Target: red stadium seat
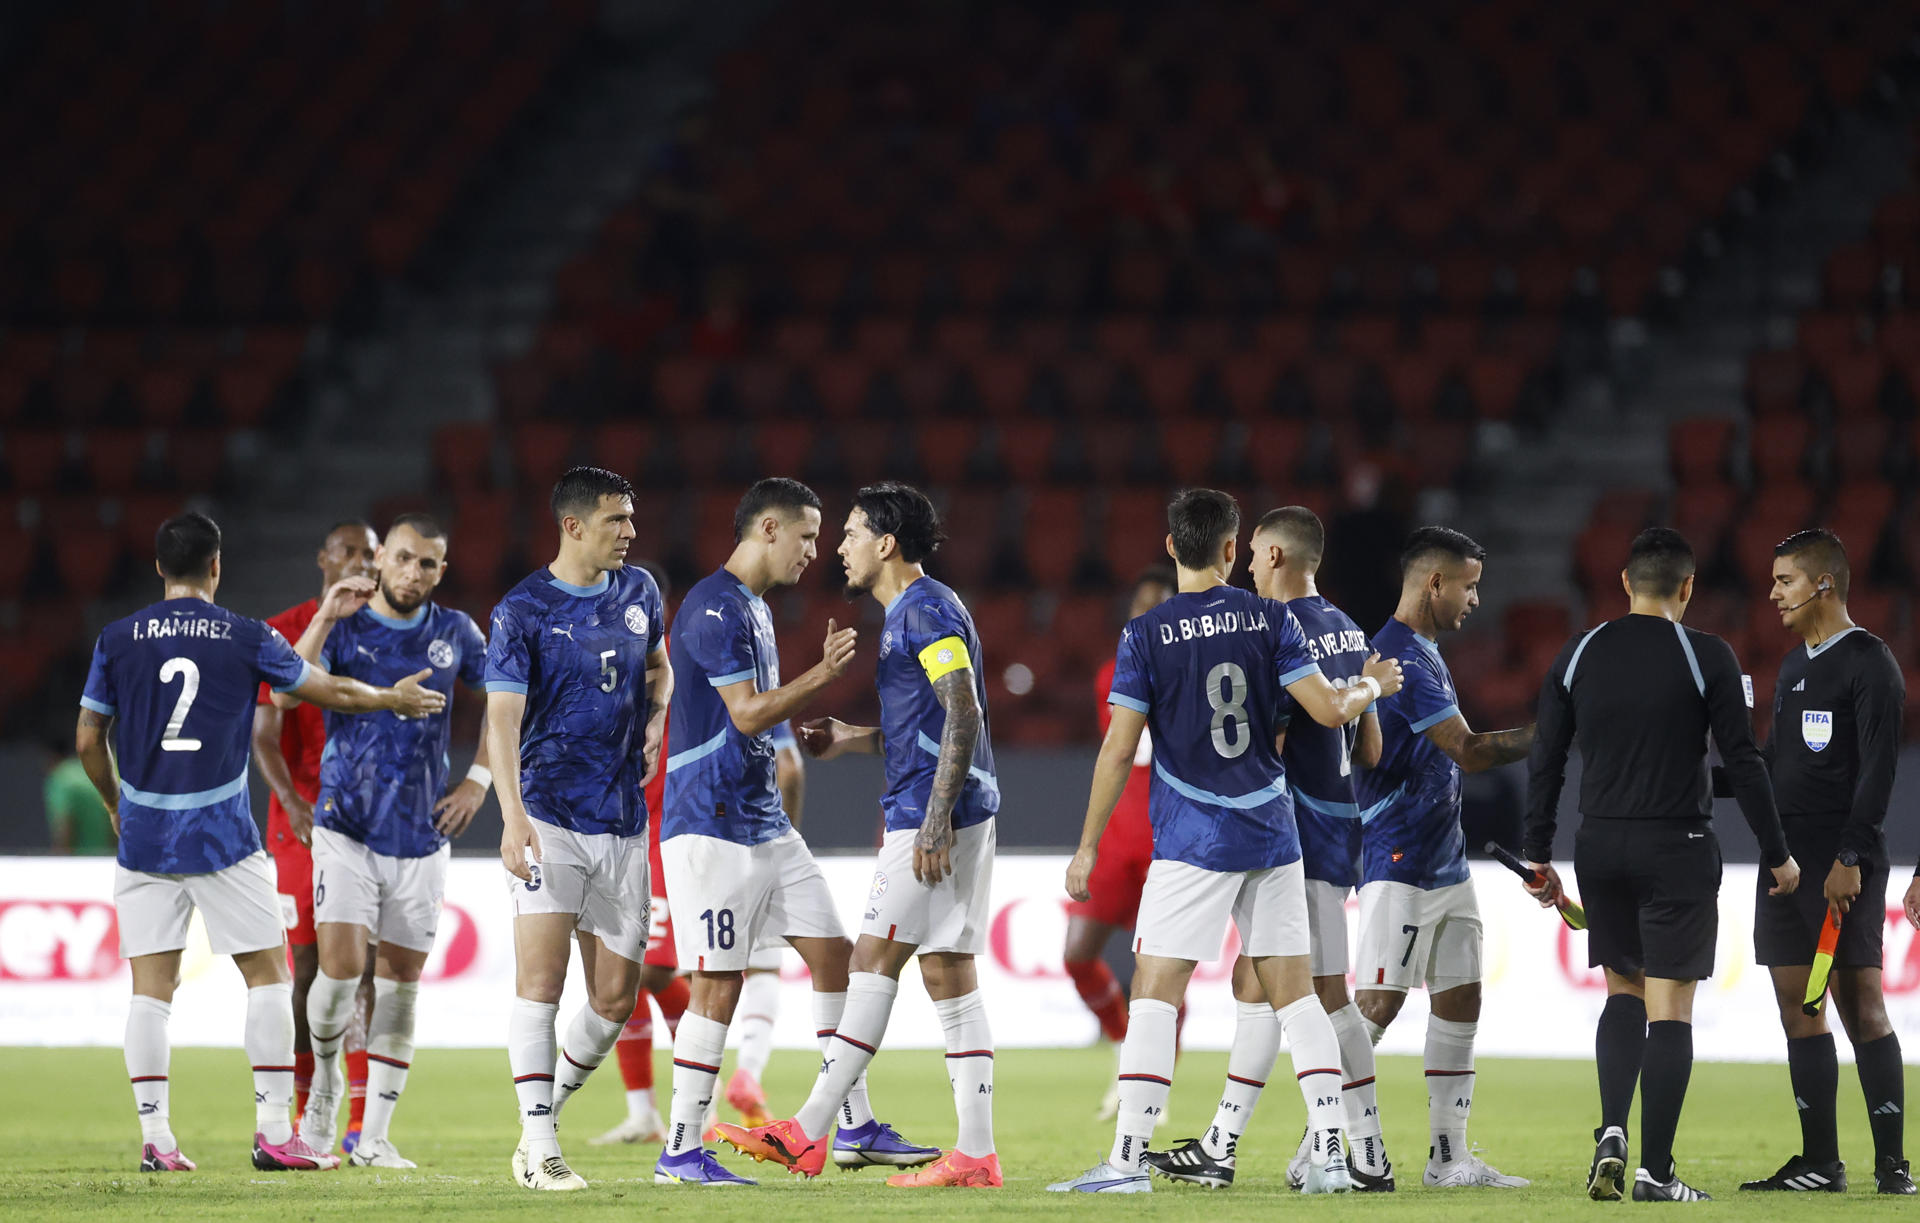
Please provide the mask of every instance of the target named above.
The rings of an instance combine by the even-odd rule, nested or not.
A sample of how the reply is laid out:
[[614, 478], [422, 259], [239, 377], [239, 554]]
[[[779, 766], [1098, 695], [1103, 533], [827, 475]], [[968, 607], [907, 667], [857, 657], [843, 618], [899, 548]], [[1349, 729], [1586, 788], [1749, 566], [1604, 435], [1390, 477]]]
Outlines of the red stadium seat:
[[[1576, 540], [1574, 566], [1577, 577], [1592, 606], [1603, 609], [1621, 591], [1619, 574], [1624, 569], [1632, 542], [1639, 530], [1638, 526], [1600, 521], [1590, 524]], [[1701, 542], [1694, 540], [1696, 550]]]
[[55, 488], [66, 466], [70, 443], [68, 434], [48, 431], [10, 430], [0, 440], [0, 460], [4, 460], [14, 492], [46, 493]]
[[705, 411], [714, 378], [713, 367], [707, 362], [697, 358], [670, 358], [660, 362], [654, 371], [653, 384], [654, 401], [661, 411], [671, 416], [688, 417]]
[[943, 419], [923, 422], [917, 426], [915, 438], [917, 454], [920, 466], [931, 482], [939, 484], [956, 484], [966, 477], [981, 440], [981, 428], [974, 423], [964, 420]]
[[1784, 415], [1762, 418], [1751, 423], [1749, 440], [1751, 457], [1756, 479], [1764, 483], [1773, 483], [1798, 479], [1806, 472], [1809, 452], [1813, 441], [1811, 423], [1805, 415]]
[[1032, 485], [1044, 479], [1052, 469], [1060, 433], [1058, 424], [1047, 420], [1030, 418], [1003, 422], [997, 429], [997, 462], [1001, 469], [1021, 484]]
[[528, 423], [515, 428], [511, 438], [511, 454], [516, 472], [522, 485], [535, 489], [550, 488], [571, 463], [576, 441], [574, 426], [558, 423]]
[[1721, 480], [1735, 422], [1725, 418], [1713, 417], [1697, 417], [1674, 424], [1669, 433], [1669, 447], [1674, 474], [1683, 489], [1696, 483]]
[[1252, 427], [1248, 437], [1247, 458], [1256, 479], [1269, 486], [1286, 488], [1292, 485], [1307, 454], [1309, 439], [1309, 430], [1306, 422], [1295, 419], [1272, 419], [1260, 422]]
[[1230, 354], [1220, 368], [1220, 385], [1228, 403], [1236, 415], [1249, 418], [1267, 416], [1282, 365], [1279, 359], [1264, 353], [1251, 352]]
[[1879, 415], [1881, 410], [1881, 393], [1887, 377], [1888, 367], [1886, 360], [1877, 353], [1867, 350], [1835, 356], [1825, 365], [1825, 373], [1837, 415], [1842, 418], [1862, 418]]
[[1211, 479], [1221, 456], [1224, 428], [1221, 422], [1197, 418], [1165, 422], [1159, 429], [1158, 442], [1160, 457], [1177, 483], [1189, 485], [1203, 484]]
[[105, 493], [119, 493], [131, 490], [140, 474], [149, 450], [147, 434], [136, 430], [95, 430], [84, 438], [85, 452], [84, 461], [93, 489]]
[[1749, 360], [1747, 378], [1747, 396], [1749, 405], [1756, 415], [1765, 416], [1785, 413], [1799, 410], [1801, 393], [1806, 379], [1806, 365], [1798, 353], [1784, 350], [1756, 352]]
[[36, 562], [39, 542], [34, 535], [13, 522], [0, 522], [0, 598], [12, 600], [19, 597]]
[[1165, 562], [1164, 542], [1167, 532], [1167, 498], [1160, 492], [1138, 490], [1109, 493], [1103, 519], [1098, 529], [1097, 551], [1115, 582], [1125, 581], [1149, 564]]

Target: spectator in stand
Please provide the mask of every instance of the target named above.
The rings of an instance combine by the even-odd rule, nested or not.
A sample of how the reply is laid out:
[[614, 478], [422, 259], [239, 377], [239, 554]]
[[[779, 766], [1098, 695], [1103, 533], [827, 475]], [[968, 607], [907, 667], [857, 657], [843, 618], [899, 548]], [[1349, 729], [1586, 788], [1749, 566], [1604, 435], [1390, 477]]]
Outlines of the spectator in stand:
[[116, 849], [116, 840], [107, 810], [88, 778], [78, 758], [49, 741], [47, 748], [47, 771], [43, 794], [52, 853], [67, 855], [112, 855]]

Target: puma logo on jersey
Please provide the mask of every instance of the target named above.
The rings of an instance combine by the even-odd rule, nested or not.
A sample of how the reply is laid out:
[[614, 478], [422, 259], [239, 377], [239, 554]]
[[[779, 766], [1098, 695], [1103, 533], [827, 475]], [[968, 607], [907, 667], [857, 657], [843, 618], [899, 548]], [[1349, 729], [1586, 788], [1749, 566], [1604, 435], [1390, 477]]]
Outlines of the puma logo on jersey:
[[377, 660], [378, 649], [370, 649], [363, 645], [356, 644], [356, 649], [357, 653], [364, 655], [370, 659]]
[[710, 608], [705, 610], [703, 614], [724, 620], [724, 616], [719, 610]]
[[574, 640], [571, 625], [564, 627], [554, 626], [550, 627], [550, 633], [554, 635], [566, 636], [570, 641]]

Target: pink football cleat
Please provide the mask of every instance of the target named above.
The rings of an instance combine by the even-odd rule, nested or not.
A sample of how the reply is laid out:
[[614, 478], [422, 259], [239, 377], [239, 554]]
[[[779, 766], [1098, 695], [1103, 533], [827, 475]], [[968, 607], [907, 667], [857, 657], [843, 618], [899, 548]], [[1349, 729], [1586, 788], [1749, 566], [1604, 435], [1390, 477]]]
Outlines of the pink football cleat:
[[337, 1155], [315, 1151], [296, 1133], [287, 1142], [280, 1144], [269, 1144], [262, 1134], [256, 1132], [252, 1156], [253, 1167], [263, 1171], [331, 1170], [339, 1166], [340, 1160]]
[[167, 1152], [159, 1152], [152, 1143], [144, 1144], [140, 1167], [141, 1172], [152, 1172], [194, 1171], [197, 1166], [178, 1149]]

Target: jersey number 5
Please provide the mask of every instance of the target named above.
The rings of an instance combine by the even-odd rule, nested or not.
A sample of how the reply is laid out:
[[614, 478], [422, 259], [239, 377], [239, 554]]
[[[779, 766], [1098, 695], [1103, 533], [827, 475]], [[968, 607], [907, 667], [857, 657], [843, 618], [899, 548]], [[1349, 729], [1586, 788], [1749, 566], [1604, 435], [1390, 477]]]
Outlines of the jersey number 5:
[[203, 745], [200, 739], [182, 737], [181, 732], [200, 685], [200, 674], [196, 663], [189, 658], [177, 657], [166, 661], [159, 670], [159, 679], [162, 684], [171, 683], [176, 677], [182, 679], [182, 689], [164, 731], [160, 746], [163, 751], [199, 751]]
[[617, 684], [618, 676], [618, 670], [612, 661], [616, 655], [616, 650], [603, 650], [599, 655], [601, 665], [600, 670], [602, 681], [599, 686], [601, 691], [608, 693], [613, 692]]

